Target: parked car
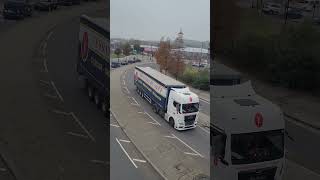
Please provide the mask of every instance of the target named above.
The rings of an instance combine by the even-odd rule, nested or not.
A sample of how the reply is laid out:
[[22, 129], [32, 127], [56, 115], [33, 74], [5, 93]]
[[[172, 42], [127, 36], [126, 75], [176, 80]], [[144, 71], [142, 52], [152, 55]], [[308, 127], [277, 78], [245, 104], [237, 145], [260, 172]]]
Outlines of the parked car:
[[117, 68], [121, 66], [119, 62], [112, 62], [111, 64], [111, 68]]
[[300, 10], [292, 8], [289, 8], [287, 13], [287, 17], [290, 19], [299, 19], [303, 17], [303, 16]]
[[129, 61], [128, 59], [128, 64], [132, 64], [136, 62], [135, 61], [131, 59]]
[[267, 14], [277, 15], [281, 14], [281, 7], [283, 7], [279, 4], [273, 3], [266, 3], [262, 9], [263, 12]]
[[136, 58], [135, 61], [136, 62], [141, 62], [141, 59]]
[[33, 5], [31, 1], [29, 0], [8, 0], [4, 2], [3, 15], [4, 18], [16, 18], [20, 19], [25, 17], [27, 16], [31, 16], [33, 11]]
[[58, 4], [61, 5], [70, 6], [76, 4], [80, 4], [80, 0], [58, 0]]
[[34, 8], [38, 10], [46, 10], [50, 11], [54, 9], [57, 9], [58, 7], [58, 1], [56, 0], [41, 0], [39, 1], [35, 4]]
[[125, 59], [124, 61], [121, 61], [121, 65], [128, 65], [128, 63]]

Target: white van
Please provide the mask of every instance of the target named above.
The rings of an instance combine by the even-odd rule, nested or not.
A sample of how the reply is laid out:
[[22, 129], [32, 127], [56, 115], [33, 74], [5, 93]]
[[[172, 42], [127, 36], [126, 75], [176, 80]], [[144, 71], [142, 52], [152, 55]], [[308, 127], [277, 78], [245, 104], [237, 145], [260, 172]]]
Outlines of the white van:
[[214, 180], [278, 180], [282, 179], [284, 173], [285, 159], [284, 142], [285, 126], [283, 114], [279, 107], [262, 97], [256, 94], [253, 89], [250, 82], [245, 83], [232, 86], [214, 86], [211, 90], [211, 100], [212, 106], [211, 113], [211, 141], [213, 165], [212, 174]]

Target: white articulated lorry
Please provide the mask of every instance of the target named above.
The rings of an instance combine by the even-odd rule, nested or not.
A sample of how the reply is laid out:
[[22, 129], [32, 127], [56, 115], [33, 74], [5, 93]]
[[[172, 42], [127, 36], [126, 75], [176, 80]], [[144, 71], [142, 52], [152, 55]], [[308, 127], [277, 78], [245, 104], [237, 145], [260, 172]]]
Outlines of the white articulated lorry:
[[284, 174], [285, 160], [284, 142], [285, 126], [283, 114], [279, 107], [268, 100], [256, 94], [252, 87], [250, 82], [229, 86], [213, 86], [211, 90], [211, 133], [212, 167], [212, 175], [214, 180], [281, 180]]
[[191, 129], [196, 127], [198, 117], [199, 109], [199, 99], [197, 95], [189, 90], [189, 88], [184, 84], [170, 77], [169, 77], [150, 67], [135, 67], [134, 76], [134, 82], [137, 88], [137, 92], [149, 102], [153, 106], [153, 110], [169, 122], [171, 126], [178, 130], [182, 130]]

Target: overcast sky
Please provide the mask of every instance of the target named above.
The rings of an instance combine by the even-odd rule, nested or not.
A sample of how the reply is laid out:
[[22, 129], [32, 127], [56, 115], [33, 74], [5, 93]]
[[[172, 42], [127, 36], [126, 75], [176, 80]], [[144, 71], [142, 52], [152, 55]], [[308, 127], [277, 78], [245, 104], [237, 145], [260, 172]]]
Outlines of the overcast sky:
[[111, 0], [111, 15], [110, 20], [111, 38], [131, 38], [143, 40], [159, 40], [163, 36], [173, 38], [174, 40], [181, 27], [184, 34], [184, 38], [188, 39], [204, 41], [210, 39], [210, 0]]

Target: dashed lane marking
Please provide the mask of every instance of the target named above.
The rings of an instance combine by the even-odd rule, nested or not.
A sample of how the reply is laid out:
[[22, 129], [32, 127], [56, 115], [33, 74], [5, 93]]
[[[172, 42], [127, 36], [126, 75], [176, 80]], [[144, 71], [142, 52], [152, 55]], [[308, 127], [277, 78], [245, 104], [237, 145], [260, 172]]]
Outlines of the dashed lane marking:
[[185, 152], [184, 153], [186, 154], [195, 156], [199, 156], [199, 155], [195, 153]]
[[162, 125], [152, 117], [149, 113], [145, 112], [145, 114], [151, 118], [154, 122], [160, 126]]
[[145, 114], [145, 112], [140, 112], [140, 111], [137, 113], [141, 114]]
[[66, 112], [54, 109], [52, 110], [51, 111], [57, 114], [67, 115], [71, 115], [71, 113], [70, 112]]
[[45, 57], [43, 60], [43, 64], [44, 68], [43, 72], [46, 72], [47, 74], [48, 70], [47, 63], [47, 59]]
[[53, 33], [53, 31], [50, 31], [46, 39], [46, 41], [48, 41], [52, 35]]
[[70, 132], [67, 133], [67, 134], [78, 137], [85, 138], [85, 139], [89, 139], [90, 138], [86, 135], [78, 133]]
[[50, 82], [43, 80], [39, 80], [41, 83], [49, 86], [51, 85]]
[[120, 142], [116, 137], [116, 140], [119, 145], [128, 158], [134, 166], [135, 168], [139, 168], [138, 167], [134, 162], [129, 155]]
[[165, 136], [163, 137], [171, 138], [175, 139], [175, 137], [171, 136]]
[[56, 92], [56, 93], [61, 101], [64, 102], [64, 99], [63, 98], [56, 87], [53, 81], [51, 81], [51, 83], [53, 87]]
[[71, 113], [70, 113], [73, 118], [78, 124], [86, 133], [94, 143], [96, 140], [95, 139], [85, 127], [81, 122], [72, 111]]
[[47, 97], [49, 98], [55, 99], [59, 98], [55, 95], [51, 95], [53, 94], [51, 94], [47, 93], [43, 95]]
[[122, 142], [130, 143], [131, 141], [120, 139], [118, 140]]
[[116, 127], [119, 128], [121, 127], [115, 124], [111, 124], [110, 122], [110, 126]]
[[[171, 136], [164, 136], [170, 138], [174, 138], [181, 142], [183, 144], [194, 152], [195, 153], [192, 153], [192, 155], [196, 155], [197, 155], [203, 158], [203, 156], [198, 152], [190, 146], [183, 141], [173, 134], [170, 134], [173, 136], [169, 137]], [[191, 156], [191, 154], [189, 153], [184, 152], [187, 154], [190, 154]]]
[[146, 122], [148, 123], [156, 125], [159, 125], [157, 123], [151, 122]]
[[198, 125], [198, 127], [207, 133], [211, 134], [210, 133], [210, 131], [209, 131]]
[[126, 86], [122, 88], [126, 90], [129, 95], [130, 93], [130, 92]]
[[134, 159], [131, 160], [143, 163], [146, 163], [146, 161], [144, 160], [132, 158]]

